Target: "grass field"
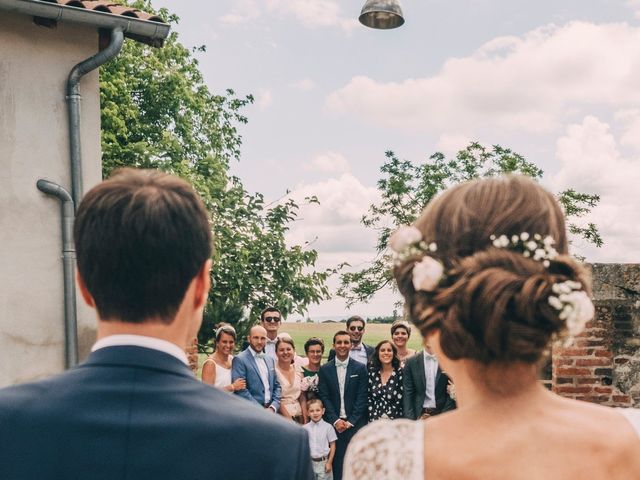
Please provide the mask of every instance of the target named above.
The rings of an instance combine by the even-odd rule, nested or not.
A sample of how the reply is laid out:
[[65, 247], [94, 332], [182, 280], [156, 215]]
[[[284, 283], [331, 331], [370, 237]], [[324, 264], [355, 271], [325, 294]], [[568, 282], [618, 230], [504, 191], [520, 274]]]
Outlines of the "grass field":
[[[320, 337], [325, 343], [325, 361], [332, 344], [333, 335], [339, 330], [346, 329], [345, 323], [283, 323], [279, 331], [289, 333], [294, 340], [297, 355], [304, 356], [304, 344], [309, 337]], [[390, 339], [390, 324], [367, 324], [363, 339], [364, 343], [374, 346], [383, 339]], [[408, 347], [418, 351], [421, 347], [421, 336], [414, 327], [410, 338]], [[200, 354], [200, 368], [207, 355]]]
[[[290, 334], [294, 340], [296, 347], [296, 352], [300, 355], [304, 356], [304, 351], [303, 347], [306, 340], [310, 337], [315, 336], [324, 340], [326, 349], [325, 352], [326, 356], [331, 347], [333, 335], [339, 330], [346, 330], [346, 325], [343, 323], [323, 323], [319, 324], [307, 323], [283, 323], [279, 332], [286, 332]], [[367, 324], [363, 339], [364, 343], [373, 346], [377, 345], [380, 341], [391, 338], [390, 329], [391, 324]], [[414, 349], [421, 349], [421, 338], [419, 333], [414, 329], [410, 338], [408, 347]]]

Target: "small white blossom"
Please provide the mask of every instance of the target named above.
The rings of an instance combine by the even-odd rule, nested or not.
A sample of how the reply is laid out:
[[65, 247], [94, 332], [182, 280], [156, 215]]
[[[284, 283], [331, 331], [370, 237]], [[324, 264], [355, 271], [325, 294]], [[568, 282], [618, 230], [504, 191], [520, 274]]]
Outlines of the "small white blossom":
[[549, 296], [548, 299], [548, 303], [555, 309], [559, 311], [561, 311], [563, 307], [563, 305], [559, 298], [555, 296]]
[[444, 267], [439, 261], [429, 256], [424, 256], [422, 260], [414, 265], [412, 275], [412, 281], [415, 291], [425, 291], [429, 292], [434, 290], [437, 286], [444, 273]]
[[528, 240], [529, 238], [529, 234], [527, 232], [523, 232], [520, 234], [520, 238], [523, 242]]
[[548, 303], [555, 309], [559, 311], [558, 317], [566, 322], [567, 330], [570, 336], [574, 337], [580, 334], [584, 329], [587, 323], [594, 317], [595, 309], [591, 300], [586, 293], [579, 282], [569, 280], [564, 282], [552, 285], [552, 291], [559, 296], [548, 296]]
[[401, 226], [391, 235], [388, 242], [389, 246], [394, 252], [399, 253], [416, 243], [420, 242], [422, 235], [420, 231], [415, 226]]
[[525, 244], [526, 248], [530, 250], [530, 251], [534, 251], [536, 250], [538, 246], [536, 242], [534, 241], [530, 241]]
[[537, 233], [533, 235], [534, 239], [535, 240], [540, 241], [542, 238], [540, 234]]
[[519, 236], [515, 235], [514, 234], [511, 238], [511, 240], [513, 244], [517, 244], [519, 240]]
[[437, 250], [437, 244], [435, 242], [431, 242], [428, 246], [428, 250], [431, 252], [436, 252]]

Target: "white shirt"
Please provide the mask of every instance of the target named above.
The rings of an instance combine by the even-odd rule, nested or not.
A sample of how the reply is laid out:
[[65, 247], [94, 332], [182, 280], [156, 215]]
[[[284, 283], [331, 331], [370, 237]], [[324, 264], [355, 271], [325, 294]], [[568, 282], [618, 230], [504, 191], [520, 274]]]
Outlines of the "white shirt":
[[361, 342], [359, 345], [360, 346], [352, 347], [349, 353], [349, 357], [367, 366], [368, 360], [367, 353], [364, 346]]
[[[345, 407], [344, 396], [347, 369], [348, 367], [349, 357], [345, 360], [347, 363], [347, 368], [338, 368], [337, 363], [336, 363], [337, 379], [338, 377], [340, 396], [340, 410], [339, 414], [340, 418], [346, 418], [347, 416]], [[336, 356], [335, 361], [337, 362], [340, 361]]]
[[309, 440], [311, 457], [316, 458], [327, 456], [330, 451], [330, 442], [333, 442], [337, 440], [337, 436], [333, 427], [321, 418], [319, 422], [310, 421], [302, 427], [307, 430], [309, 436]]
[[425, 375], [425, 399], [423, 403], [423, 408], [436, 408], [435, 387], [435, 382], [438, 366], [436, 358], [432, 355], [425, 351], [423, 351], [423, 355]]
[[264, 349], [264, 353], [274, 359], [274, 361], [277, 361], [276, 348], [277, 338], [273, 340], [267, 338], [267, 342]]
[[137, 346], [160, 351], [171, 355], [179, 360], [183, 363], [188, 366], [189, 364], [185, 351], [175, 344], [168, 341], [153, 337], [129, 334], [115, 334], [103, 338], [97, 341], [93, 346], [91, 350], [93, 352], [102, 348], [117, 346]]
[[268, 369], [265, 358], [256, 358], [257, 352], [254, 351], [252, 347], [248, 347], [253, 356], [258, 368], [260, 375], [261, 380], [263, 384], [265, 393], [265, 398], [264, 400], [265, 404], [269, 404], [271, 401], [271, 395], [269, 383], [268, 373]]

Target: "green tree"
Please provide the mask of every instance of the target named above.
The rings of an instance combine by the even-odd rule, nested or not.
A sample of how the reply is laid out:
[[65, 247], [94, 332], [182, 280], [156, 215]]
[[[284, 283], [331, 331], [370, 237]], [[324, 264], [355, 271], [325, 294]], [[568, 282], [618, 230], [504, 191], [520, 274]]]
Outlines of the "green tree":
[[[543, 171], [535, 165], [509, 149], [496, 145], [489, 150], [475, 141], [459, 152], [449, 160], [440, 152], [434, 153], [427, 162], [419, 163], [399, 159], [392, 151], [386, 151], [386, 160], [381, 168], [382, 178], [376, 183], [381, 196], [381, 201], [371, 206], [362, 219], [362, 224], [377, 231], [376, 255], [368, 267], [356, 272], [342, 273], [338, 294], [346, 299], [348, 305], [369, 301], [376, 292], [392, 283], [387, 246], [388, 237], [399, 226], [414, 223], [426, 204], [440, 192], [452, 185], [479, 177], [511, 173], [525, 174], [535, 179], [542, 179]], [[600, 247], [603, 243], [595, 224], [589, 222], [584, 225], [578, 224], [599, 201], [599, 196], [582, 193], [570, 189], [559, 193], [557, 197], [567, 215], [569, 231]]]
[[[286, 315], [290, 313], [304, 313], [309, 303], [321, 301], [329, 295], [325, 282], [331, 271], [314, 271], [317, 251], [303, 246], [288, 247], [284, 238], [291, 222], [297, 218], [298, 204], [287, 198], [266, 206], [262, 195], [249, 193], [238, 178], [229, 174], [229, 163], [239, 159], [242, 139], [236, 127], [248, 121], [240, 110], [254, 101], [252, 96], [238, 97], [231, 88], [221, 95], [212, 94], [205, 84], [195, 55], [206, 48], [188, 49], [179, 42], [177, 33], [173, 30], [161, 49], [126, 40], [120, 56], [100, 69], [103, 173], [106, 178], [118, 167], [155, 168], [178, 175], [190, 181], [202, 197], [211, 215], [214, 238], [214, 264], [210, 297], [199, 339], [203, 346], [212, 338], [214, 325], [222, 321], [234, 324], [243, 332], [263, 307], [275, 305]], [[147, 12], [155, 12], [149, 0], [139, 0], [129, 4]], [[156, 12], [175, 26], [180, 20], [163, 8]], [[309, 197], [308, 202], [317, 203], [317, 199]]]

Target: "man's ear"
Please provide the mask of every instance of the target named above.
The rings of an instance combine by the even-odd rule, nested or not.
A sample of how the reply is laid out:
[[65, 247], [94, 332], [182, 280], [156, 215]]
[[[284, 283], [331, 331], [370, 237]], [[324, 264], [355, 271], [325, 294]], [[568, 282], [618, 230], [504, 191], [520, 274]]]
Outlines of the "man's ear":
[[81, 276], [79, 271], [76, 271], [76, 278], [77, 284], [82, 296], [85, 303], [90, 307], [95, 308], [95, 302], [92, 296], [88, 290]]
[[209, 292], [211, 285], [210, 271], [212, 266], [212, 260], [208, 259], [202, 266], [195, 279], [194, 305], [195, 309], [203, 308], [207, 301]]

